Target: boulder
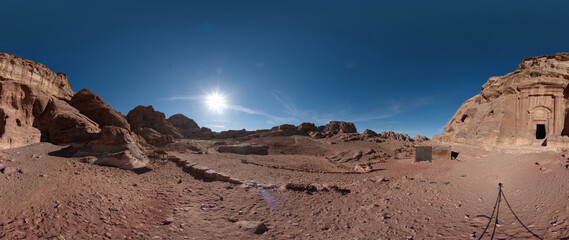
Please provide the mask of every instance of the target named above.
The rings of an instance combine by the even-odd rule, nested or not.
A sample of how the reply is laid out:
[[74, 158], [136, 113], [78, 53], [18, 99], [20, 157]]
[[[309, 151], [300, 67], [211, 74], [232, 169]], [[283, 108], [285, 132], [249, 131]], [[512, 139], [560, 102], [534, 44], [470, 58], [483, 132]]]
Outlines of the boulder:
[[312, 131], [316, 131], [317, 129], [314, 123], [302, 122], [298, 127], [299, 132], [308, 133]]
[[354, 124], [350, 122], [336, 121], [331, 121], [330, 123], [325, 126], [323, 131], [325, 132], [329, 132], [333, 134], [342, 133], [357, 133], [357, 130]]
[[221, 153], [226, 153], [245, 154], [267, 155], [268, 153], [269, 146], [265, 145], [245, 144], [241, 144], [243, 145], [226, 145], [217, 147], [216, 150], [217, 151]]
[[267, 231], [268, 231], [268, 229], [264, 223], [256, 221], [239, 221], [235, 223], [243, 229], [243, 230], [251, 232], [255, 234], [262, 234]]
[[141, 147], [134, 136], [127, 129], [114, 126], [104, 126], [101, 131], [98, 139], [91, 141], [80, 148], [79, 148], [75, 154], [76, 157], [94, 156], [98, 159], [89, 161], [95, 164], [118, 167], [124, 169], [133, 169], [145, 167], [148, 162], [148, 158], [144, 154]]
[[48, 103], [45, 109], [39, 118], [38, 125], [39, 128], [42, 133], [42, 139], [43, 139], [56, 144], [67, 143], [86, 142], [97, 138], [100, 131], [98, 124], [93, 121], [65, 102], [56, 98], [52, 98]]
[[69, 103], [73, 107], [80, 111], [80, 113], [86, 116], [95, 122], [101, 127], [108, 126], [115, 126], [123, 128], [130, 130], [130, 126], [125, 117], [108, 104], [104, 102], [99, 96], [93, 93], [87, 89], [83, 89], [75, 94]]
[[311, 131], [313, 132], [309, 132], [309, 136], [312, 138], [318, 139], [326, 137], [321, 133], [323, 132], [317, 131]]
[[18, 169], [14, 167], [7, 167], [3, 168], [3, 173], [9, 176], [13, 174], [18, 172]]

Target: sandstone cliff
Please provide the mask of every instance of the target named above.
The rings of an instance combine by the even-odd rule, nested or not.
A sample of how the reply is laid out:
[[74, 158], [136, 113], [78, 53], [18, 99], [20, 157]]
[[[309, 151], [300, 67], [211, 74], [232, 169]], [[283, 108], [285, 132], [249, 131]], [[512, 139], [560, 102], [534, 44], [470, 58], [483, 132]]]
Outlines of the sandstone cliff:
[[61, 99], [70, 100], [74, 93], [65, 73], [54, 73], [49, 68], [42, 64], [30, 60], [24, 59], [14, 55], [5, 53], [0, 53], [0, 81], [11, 80], [35, 87], [48, 94]]
[[449, 122], [445, 126], [445, 133], [435, 136], [434, 140], [442, 142], [454, 143], [464, 143], [484, 146], [545, 144], [569, 142], [569, 122], [567, 118], [569, 91], [567, 87], [569, 80], [569, 53], [558, 53], [558, 54], [527, 58], [522, 61], [516, 71], [499, 77], [490, 77], [486, 83], [482, 86], [481, 93], [464, 102]]
[[124, 117], [109, 105], [103, 102], [101, 98], [85, 89], [76, 94], [74, 94], [65, 74], [52, 72], [44, 65], [9, 54], [0, 53], [0, 149], [19, 147], [43, 141], [59, 144], [71, 144], [74, 151], [83, 156], [90, 156], [94, 159], [93, 163], [113, 166], [128, 169], [143, 167], [148, 160], [137, 140], [137, 136], [129, 131], [129, 125]]

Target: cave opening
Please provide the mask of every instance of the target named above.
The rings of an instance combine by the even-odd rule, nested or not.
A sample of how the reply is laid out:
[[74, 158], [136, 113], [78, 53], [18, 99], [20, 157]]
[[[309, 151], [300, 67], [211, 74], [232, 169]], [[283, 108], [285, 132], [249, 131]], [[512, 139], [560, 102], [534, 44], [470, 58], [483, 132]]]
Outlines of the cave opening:
[[536, 129], [536, 139], [545, 139], [546, 135], [546, 131], [545, 126], [544, 124], [537, 124]]

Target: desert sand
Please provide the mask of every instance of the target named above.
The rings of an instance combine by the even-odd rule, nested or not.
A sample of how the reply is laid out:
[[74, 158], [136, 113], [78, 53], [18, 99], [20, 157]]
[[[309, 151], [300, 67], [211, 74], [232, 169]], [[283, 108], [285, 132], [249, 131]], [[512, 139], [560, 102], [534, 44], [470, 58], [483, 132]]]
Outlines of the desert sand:
[[[330, 139], [315, 139], [305, 136], [284, 136], [249, 140], [271, 145], [269, 155], [245, 155], [215, 152], [215, 145], [219, 145], [220, 140], [183, 140], [167, 151], [168, 155], [192, 161], [208, 168], [242, 180], [244, 184], [205, 180], [188, 173], [170, 160], [152, 158], [145, 171], [132, 171], [83, 163], [78, 157], [65, 157], [65, 147], [44, 143], [4, 151], [1, 156], [3, 167], [15, 167], [19, 172], [0, 174], [0, 238], [7, 239], [308, 239], [469, 239], [479, 237], [488, 221], [498, 193], [498, 183], [504, 183], [503, 191], [518, 217], [534, 232], [545, 239], [556, 239], [569, 236], [567, 203], [569, 195], [567, 159], [558, 152], [515, 154], [467, 146], [454, 146], [460, 154], [456, 160], [436, 160], [430, 163], [416, 163], [412, 156], [401, 158], [390, 157], [372, 164], [373, 170], [366, 173], [356, 173], [347, 166], [355, 163], [334, 163], [324, 158], [337, 152], [373, 148], [377, 151], [385, 151], [406, 142], [394, 140], [378, 143], [359, 141], [329, 143]], [[532, 238], [502, 203], [496, 237], [502, 239]], [[267, 231], [257, 234], [240, 226], [239, 221], [257, 221], [267, 226]], [[288, 183], [313, 184], [319, 188], [313, 191], [297, 191], [284, 188]], [[325, 190], [323, 186], [336, 186], [347, 191]], [[197, 147], [203, 154], [195, 154]]]

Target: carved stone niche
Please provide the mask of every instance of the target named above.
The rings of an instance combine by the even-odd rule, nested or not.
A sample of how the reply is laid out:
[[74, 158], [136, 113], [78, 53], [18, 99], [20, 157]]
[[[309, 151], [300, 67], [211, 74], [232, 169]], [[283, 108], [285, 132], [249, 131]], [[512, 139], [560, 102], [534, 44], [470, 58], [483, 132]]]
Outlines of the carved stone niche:
[[549, 133], [554, 129], [554, 123], [552, 115], [553, 115], [551, 109], [545, 106], [540, 105], [533, 108], [528, 111], [530, 120], [529, 123], [529, 129], [537, 139], [541, 139], [546, 138]]

